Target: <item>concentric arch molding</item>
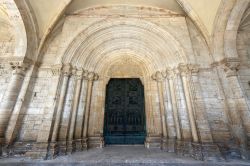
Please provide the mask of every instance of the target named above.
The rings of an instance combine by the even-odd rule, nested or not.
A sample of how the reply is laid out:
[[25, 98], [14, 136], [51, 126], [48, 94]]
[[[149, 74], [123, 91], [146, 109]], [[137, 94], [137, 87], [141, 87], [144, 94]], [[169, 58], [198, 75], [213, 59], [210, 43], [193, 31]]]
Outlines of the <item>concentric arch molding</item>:
[[[151, 22], [143, 19], [131, 18], [121, 18], [117, 19], [105, 19], [90, 25], [90, 26], [82, 31], [72, 40], [67, 48], [59, 54], [64, 56], [57, 59], [57, 63], [63, 62], [64, 63], [70, 63], [87, 64], [86, 60], [96, 57], [93, 53], [97, 49], [111, 41], [115, 41], [120, 42], [124, 39], [129, 40], [127, 39], [133, 40], [138, 42], [143, 41], [149, 44], [144, 46], [145, 48], [153, 50], [153, 56], [155, 56], [150, 59], [158, 59], [158, 62], [163, 61], [167, 62], [172, 59], [177, 59], [173, 61], [186, 62], [187, 60], [186, 53], [183, 47], [178, 40], [165, 29], [164, 29], [158, 25]], [[123, 49], [124, 45], [121, 45], [114, 48], [116, 50]], [[98, 52], [98, 55], [101, 56], [103, 52]], [[129, 36], [129, 34], [138, 34], [136, 35]], [[132, 48], [125, 48], [128, 49], [134, 49]], [[139, 32], [142, 35], [138, 35]], [[158, 50], [154, 50], [155, 47]]]

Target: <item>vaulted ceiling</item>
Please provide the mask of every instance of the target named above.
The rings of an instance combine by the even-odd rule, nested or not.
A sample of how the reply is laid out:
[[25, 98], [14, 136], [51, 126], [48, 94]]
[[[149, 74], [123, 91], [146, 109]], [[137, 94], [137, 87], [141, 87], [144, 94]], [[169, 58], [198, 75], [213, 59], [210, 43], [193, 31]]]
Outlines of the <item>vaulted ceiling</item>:
[[127, 1], [121, 0], [55, 0], [51, 1], [47, 0], [27, 0], [30, 4], [36, 17], [39, 28], [39, 34], [40, 38], [47, 34], [58, 19], [61, 16], [65, 14], [71, 14], [80, 10], [88, 8], [95, 6], [116, 5], [116, 4], [123, 5], [149, 6], [167, 9], [177, 13], [185, 14], [185, 12], [189, 12], [193, 15], [194, 13], [201, 22], [198, 24], [203, 24], [207, 31], [209, 36], [213, 33], [213, 25], [221, 0], [211, 0], [207, 1], [201, 0], [125, 0]]

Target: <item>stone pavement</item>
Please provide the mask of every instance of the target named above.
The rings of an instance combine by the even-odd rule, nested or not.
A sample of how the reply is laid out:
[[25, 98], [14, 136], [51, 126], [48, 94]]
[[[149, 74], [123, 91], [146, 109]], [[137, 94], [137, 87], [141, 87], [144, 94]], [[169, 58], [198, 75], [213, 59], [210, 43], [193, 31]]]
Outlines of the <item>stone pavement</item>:
[[142, 166], [246, 166], [250, 165], [250, 161], [245, 161], [241, 160], [241, 161], [234, 160], [222, 162], [213, 162], [211, 163], [199, 161], [194, 160], [194, 159], [176, 155], [172, 153], [167, 153], [162, 151], [158, 149], [146, 149], [142, 146], [109, 146], [102, 149], [92, 149], [87, 151], [74, 153], [71, 155], [61, 156], [53, 160], [46, 160], [48, 161], [40, 160], [31, 160], [27, 158], [21, 157], [5, 158], [0, 160], [0, 166], [7, 166], [11, 165], [18, 166], [22, 165], [23, 166], [40, 166], [44, 165], [48, 166], [53, 165], [64, 166], [69, 165], [76, 166], [80, 165], [85, 166]]

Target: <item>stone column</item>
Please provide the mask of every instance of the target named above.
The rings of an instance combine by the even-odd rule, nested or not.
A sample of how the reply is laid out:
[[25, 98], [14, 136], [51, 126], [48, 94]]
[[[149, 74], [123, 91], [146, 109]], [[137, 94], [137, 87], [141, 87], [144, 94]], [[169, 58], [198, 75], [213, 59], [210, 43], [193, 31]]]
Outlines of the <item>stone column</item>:
[[87, 78], [88, 72], [86, 71], [83, 72], [83, 77], [81, 86], [80, 99], [78, 106], [76, 125], [74, 135], [75, 140], [74, 141], [76, 145], [76, 151], [81, 151], [85, 148], [82, 147], [82, 140], [84, 120], [84, 115], [86, 111], [86, 105], [87, 87]]
[[164, 97], [163, 92], [163, 82], [165, 79], [165, 78], [162, 73], [158, 71], [159, 72], [157, 72], [151, 77], [156, 81], [157, 81], [158, 92], [159, 98], [160, 112], [161, 116], [162, 132], [162, 148], [167, 148], [167, 139], [168, 135], [167, 131], [167, 127], [165, 111]]
[[67, 151], [68, 153], [72, 153], [75, 149], [75, 144], [73, 138], [75, 130], [76, 119], [77, 111], [79, 103], [80, 94], [81, 88], [82, 79], [83, 75], [83, 70], [78, 70], [77, 72], [76, 70], [75, 76], [76, 82], [75, 86], [73, 102], [72, 107], [71, 113], [72, 112], [70, 124], [69, 133], [67, 143]]
[[27, 106], [26, 97], [28, 90], [28, 89], [30, 86], [30, 80], [31, 82], [33, 72], [36, 71], [37, 67], [36, 65], [30, 65], [29, 69], [26, 72], [25, 78], [24, 79], [17, 99], [11, 115], [10, 119], [8, 123], [8, 126], [5, 133], [5, 142], [7, 146], [9, 146], [13, 144], [17, 137], [20, 129], [23, 118], [24, 111], [27, 111], [23, 108]]
[[239, 67], [240, 63], [239, 59], [235, 58], [228, 58], [223, 61], [223, 66], [226, 76], [231, 92], [230, 98], [234, 105], [229, 108], [230, 109], [231, 125], [231, 129], [232, 133], [236, 139], [236, 142], [239, 143], [241, 152], [241, 157], [244, 159], [248, 158], [248, 155], [246, 151], [247, 149], [247, 137], [246, 135], [248, 131], [246, 126], [249, 126], [248, 121], [249, 121], [248, 116], [249, 118], [249, 107], [248, 105], [239, 81], [237, 72]]
[[184, 90], [185, 97], [188, 110], [189, 122], [190, 122], [191, 130], [193, 141], [194, 142], [199, 142], [199, 140], [198, 136], [196, 123], [193, 110], [191, 98], [189, 88], [187, 79], [189, 71], [188, 66], [186, 65], [181, 65], [183, 64], [179, 65], [179, 70], [181, 74], [182, 85]]
[[179, 115], [177, 106], [175, 90], [173, 81], [174, 77], [174, 72], [171, 70], [167, 70], [167, 76], [169, 87], [169, 91], [171, 98], [170, 97], [171, 101], [170, 102], [172, 103], [173, 113], [175, 125], [176, 131], [177, 140], [179, 140], [180, 141], [182, 137], [181, 136], [181, 130], [180, 126]]
[[82, 146], [83, 144], [83, 149], [87, 149], [88, 147], [88, 131], [89, 117], [91, 105], [91, 99], [92, 95], [93, 83], [94, 81], [98, 80], [98, 75], [92, 72], [88, 73], [87, 77], [88, 81], [87, 90], [86, 102], [86, 106], [84, 118], [83, 135]]
[[12, 70], [12, 75], [10, 81], [0, 104], [0, 146], [4, 144], [5, 144], [5, 132], [11, 115], [16, 103], [20, 90], [21, 89], [25, 74], [25, 72], [28, 67], [28, 65], [22, 62], [10, 62], [11, 67], [13, 71]]
[[51, 152], [53, 156], [57, 154], [57, 148], [56, 143], [58, 135], [59, 127], [61, 119], [62, 113], [63, 113], [63, 109], [65, 101], [66, 94], [68, 86], [69, 79], [71, 72], [71, 66], [69, 65], [65, 65], [63, 68], [63, 75], [60, 95], [58, 103], [57, 111], [56, 112], [54, 124], [53, 129], [51, 140]]

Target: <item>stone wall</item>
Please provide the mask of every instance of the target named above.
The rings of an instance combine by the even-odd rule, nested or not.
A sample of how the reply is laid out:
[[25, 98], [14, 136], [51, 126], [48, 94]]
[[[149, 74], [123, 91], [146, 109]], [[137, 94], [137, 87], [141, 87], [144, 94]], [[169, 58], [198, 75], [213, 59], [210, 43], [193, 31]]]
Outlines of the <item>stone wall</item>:
[[212, 133], [214, 141], [218, 142], [222, 141], [228, 141], [230, 138], [230, 132], [228, 129], [227, 123], [228, 123], [226, 119], [227, 118], [225, 114], [224, 115], [224, 111], [226, 108], [224, 103], [224, 99], [222, 90], [220, 86], [220, 81], [215, 68], [214, 70], [210, 69], [210, 71], [204, 71], [200, 73], [200, 83], [202, 91], [202, 96], [205, 103], [205, 105], [207, 116]]
[[[248, 59], [249, 33], [244, 31], [238, 34], [238, 48], [240, 60], [236, 58], [226, 58], [219, 62], [214, 62], [211, 55], [211, 51], [201, 33], [189, 18], [184, 15], [158, 9], [146, 8], [139, 8], [132, 6], [125, 7], [118, 5], [105, 8], [86, 9], [75, 15], [68, 15], [60, 26], [53, 30], [53, 34], [46, 41], [46, 45], [42, 49], [38, 62], [34, 62], [24, 59], [25, 63], [20, 60], [11, 63], [13, 74], [7, 64], [0, 64], [0, 98], [2, 102], [0, 113], [4, 120], [0, 125], [1, 143], [8, 148], [19, 149], [28, 156], [47, 159], [94, 147], [103, 147], [103, 128], [105, 105], [106, 86], [110, 78], [140, 78], [144, 86], [147, 135], [145, 142], [147, 148], [156, 147], [183, 155], [191, 156], [197, 159], [206, 160], [230, 156], [241, 158], [247, 157], [247, 147], [250, 131], [249, 97], [250, 93], [249, 82], [250, 77]], [[133, 14], [122, 13], [125, 9], [133, 12]]]
[[22, 127], [20, 131], [19, 141], [35, 141], [37, 140], [37, 136], [39, 132], [45, 112], [44, 111], [46, 107], [46, 103], [49, 96], [49, 88], [51, 84], [51, 75], [49, 69], [48, 71], [44, 70], [39, 70], [35, 76], [31, 78], [31, 85], [33, 84], [33, 88], [32, 86], [29, 87], [29, 91], [30, 93], [27, 97], [27, 103], [26, 109], [23, 116], [24, 116], [22, 124]]
[[[247, 10], [246, 10], [240, 25], [237, 36], [237, 51], [241, 62], [241, 66], [239, 68], [238, 75], [239, 73], [238, 78], [240, 82], [240, 85], [243, 90], [243, 94], [242, 95], [247, 99], [248, 107], [250, 107], [250, 75], [249, 71], [250, 67], [250, 48], [249, 50], [250, 44], [250, 40], [249, 21], [250, 23], [249, 17], [249, 13], [250, 9], [249, 6]], [[248, 140], [248, 146], [250, 146], [250, 133], [249, 135], [250, 128], [249, 130], [250, 126], [249, 125], [245, 125], [246, 128]], [[248, 121], [249, 117], [249, 113], [248, 111], [244, 112], [246, 111], [243, 112], [245, 122], [246, 121]]]
[[5, 63], [6, 64], [1, 64], [0, 67], [0, 98], [1, 100], [3, 96], [5, 92], [5, 91], [7, 88], [9, 81], [10, 81], [11, 71], [9, 64]]

